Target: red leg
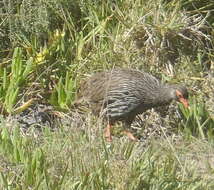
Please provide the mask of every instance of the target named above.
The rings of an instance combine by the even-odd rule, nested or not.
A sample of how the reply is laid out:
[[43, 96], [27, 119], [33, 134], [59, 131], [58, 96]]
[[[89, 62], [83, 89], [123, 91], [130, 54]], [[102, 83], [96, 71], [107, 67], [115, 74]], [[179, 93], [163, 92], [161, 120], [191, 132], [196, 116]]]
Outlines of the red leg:
[[122, 131], [124, 132], [124, 134], [128, 136], [128, 138], [132, 140], [133, 141], [137, 141], [139, 140], [135, 137], [134, 136], [132, 133], [126, 130]]
[[112, 140], [111, 131], [112, 125], [108, 124], [104, 131], [104, 136], [108, 142], [111, 142]]

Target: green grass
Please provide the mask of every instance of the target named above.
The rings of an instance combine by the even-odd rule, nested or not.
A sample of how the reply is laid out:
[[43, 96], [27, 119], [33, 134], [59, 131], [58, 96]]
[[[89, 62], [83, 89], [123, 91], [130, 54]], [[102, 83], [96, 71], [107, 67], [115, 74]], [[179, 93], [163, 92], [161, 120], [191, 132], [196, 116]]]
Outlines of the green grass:
[[[182, 190], [214, 190], [214, 164], [213, 132], [214, 122], [214, 86], [213, 75], [214, 71], [213, 58], [214, 27], [213, 18], [213, 1], [196, 0], [180, 1], [150, 0], [121, 1], [67, 0], [46, 0], [36, 1], [28, 0], [24, 1], [6, 0], [0, 7], [0, 111], [1, 115], [0, 126], [0, 189], [83, 189], [150, 190], [162, 189], [167, 190], [175, 189]], [[69, 125], [61, 124], [54, 130], [44, 126], [39, 130], [32, 126], [26, 131], [17, 123], [9, 118], [26, 110], [33, 104], [44, 102], [53, 105], [55, 110], [65, 114], [69, 111], [74, 114], [74, 110], [71, 108], [82, 79], [95, 72], [116, 67], [125, 67], [148, 71], [164, 81], [172, 83], [186, 83], [190, 93], [190, 107], [187, 111], [180, 105], [173, 104], [173, 108], [161, 113], [157, 111], [148, 112], [141, 116], [143, 122], [139, 123], [137, 132], [139, 136], [147, 130], [158, 130], [161, 135], [153, 135], [147, 140], [135, 143], [131, 142], [120, 134], [120, 125], [115, 126], [113, 142], [109, 144], [103, 138], [103, 125], [98, 118], [85, 114], [85, 118], [79, 124], [74, 115], [69, 116], [72, 121]], [[164, 132], [165, 128], [173, 128], [173, 132], [170, 136]]]
[[[11, 131], [7, 128], [2, 128], [0, 148], [2, 153], [1, 160], [1, 189], [27, 189], [31, 188], [36, 189], [210, 189], [214, 188], [212, 163], [213, 159], [213, 145], [207, 142], [195, 139], [190, 142], [185, 141], [181, 139], [175, 143], [172, 138], [155, 140], [148, 146], [144, 146], [142, 142], [136, 143], [131, 142], [126, 138], [119, 138], [115, 137], [113, 143], [109, 144], [102, 139], [101, 130], [96, 134], [92, 133], [92, 129], [87, 129], [87, 133], [77, 128], [64, 127], [54, 132], [45, 129], [40, 136], [34, 137], [36, 131], [32, 131], [28, 136], [22, 136], [18, 128], [11, 127]], [[99, 130], [99, 126], [91, 126], [92, 128], [97, 127]]]

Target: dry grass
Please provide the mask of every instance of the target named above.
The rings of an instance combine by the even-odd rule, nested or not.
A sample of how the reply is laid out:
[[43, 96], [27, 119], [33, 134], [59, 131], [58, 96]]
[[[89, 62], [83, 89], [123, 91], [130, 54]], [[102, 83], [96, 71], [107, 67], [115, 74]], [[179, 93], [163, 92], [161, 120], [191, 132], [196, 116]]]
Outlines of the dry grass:
[[[0, 189], [79, 189], [83, 190], [96, 189], [137, 190], [176, 189], [183, 190], [187, 189], [206, 190], [214, 190], [213, 175], [213, 137], [214, 115], [213, 46], [213, 2], [200, 0], [196, 1], [169, 1], [155, 0], [144, 1], [140, 0], [110, 1], [76, 0], [71, 2], [66, 0], [61, 1], [53, 0], [33, 2], [32, 0], [18, 1], [11, 0], [5, 3], [0, 9], [0, 38], [1, 56], [0, 71], [0, 111], [1, 115], [0, 126]], [[132, 127], [133, 131], [142, 141], [134, 143], [121, 134], [121, 124], [116, 124], [113, 132], [114, 136], [112, 143], [107, 143], [103, 138], [103, 128], [105, 127], [100, 118], [93, 117], [89, 111], [82, 115], [70, 108], [82, 79], [94, 72], [115, 67], [125, 67], [148, 71], [165, 82], [174, 83], [185, 83], [190, 93], [190, 109], [185, 111], [181, 105], [173, 104], [167, 109], [151, 110], [138, 117]], [[54, 130], [46, 123], [38, 122], [40, 127], [32, 126], [23, 130], [20, 120], [30, 119], [34, 121], [37, 111], [47, 114], [49, 111], [40, 111], [40, 103], [53, 105], [50, 111], [55, 117], [61, 118], [61, 122], [50, 122], [55, 126]]]

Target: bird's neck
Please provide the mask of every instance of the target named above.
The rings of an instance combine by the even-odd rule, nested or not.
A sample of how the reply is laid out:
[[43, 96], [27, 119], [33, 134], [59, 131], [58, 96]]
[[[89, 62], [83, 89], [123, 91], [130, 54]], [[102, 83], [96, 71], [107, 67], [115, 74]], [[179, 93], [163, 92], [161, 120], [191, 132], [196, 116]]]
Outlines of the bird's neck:
[[171, 102], [170, 93], [169, 95], [170, 89], [170, 87], [165, 85], [159, 85], [161, 86], [157, 87], [156, 91], [154, 91], [154, 95], [152, 97], [153, 100], [152, 101], [153, 106], [155, 107], [167, 105]]

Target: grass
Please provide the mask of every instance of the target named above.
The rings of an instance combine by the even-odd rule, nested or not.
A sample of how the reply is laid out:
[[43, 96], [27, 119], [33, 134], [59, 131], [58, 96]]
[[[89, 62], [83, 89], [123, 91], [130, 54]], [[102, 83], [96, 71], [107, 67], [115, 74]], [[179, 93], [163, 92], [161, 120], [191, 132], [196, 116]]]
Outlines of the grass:
[[213, 171], [212, 167], [213, 155], [213, 149], [211, 144], [205, 141], [192, 139], [192, 142], [188, 142], [181, 139], [175, 143], [170, 139], [162, 139], [156, 140], [146, 147], [141, 143], [134, 143], [125, 138], [115, 138], [113, 143], [109, 144], [100, 138], [101, 133], [95, 135], [90, 132], [86, 133], [77, 128], [75, 129], [63, 127], [54, 132], [50, 132], [48, 129], [44, 129], [43, 136], [33, 137], [34, 132], [26, 136], [22, 136], [18, 128], [14, 127], [12, 132], [5, 128], [1, 133], [1, 142], [0, 146], [3, 157], [1, 157], [1, 189], [11, 188], [18, 189], [27, 189], [31, 188], [38, 189], [161, 189], [212, 189], [214, 185], [213, 182]]
[[[83, 1], [53, 0], [34, 2], [30, 0], [24, 1], [12, 1], [5, 1], [0, 10], [0, 58], [0, 160], [0, 189], [83, 189], [150, 190], [154, 189], [205, 190], [212, 190], [214, 186], [213, 178], [214, 166], [213, 131], [214, 123], [213, 68], [213, 2], [200, 0], [194, 1], [165, 1], [161, 0], [145, 1], [99, 1], [87, 0]], [[190, 91], [190, 107], [187, 111], [180, 105], [173, 104], [166, 110], [152, 110], [140, 116], [140, 120], [135, 122], [133, 127], [138, 135], [143, 137], [141, 142], [132, 143], [120, 133], [120, 125], [115, 126], [113, 142], [108, 144], [103, 138], [103, 132], [104, 124], [89, 113], [84, 114], [84, 119], [78, 118], [78, 114], [71, 108], [82, 79], [97, 71], [109, 69], [115, 67], [125, 67], [148, 71], [164, 81], [171, 83], [185, 83]], [[54, 107], [54, 113], [62, 118], [62, 122], [57, 124], [54, 129], [46, 126], [23, 128], [16, 118], [17, 115], [22, 114], [32, 106], [36, 106], [41, 103], [50, 104]], [[147, 133], [151, 133], [148, 138], [143, 136]], [[70, 119], [68, 124], [66, 119], [65, 114]]]

